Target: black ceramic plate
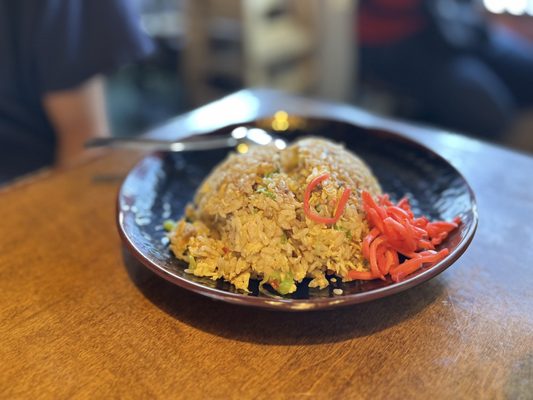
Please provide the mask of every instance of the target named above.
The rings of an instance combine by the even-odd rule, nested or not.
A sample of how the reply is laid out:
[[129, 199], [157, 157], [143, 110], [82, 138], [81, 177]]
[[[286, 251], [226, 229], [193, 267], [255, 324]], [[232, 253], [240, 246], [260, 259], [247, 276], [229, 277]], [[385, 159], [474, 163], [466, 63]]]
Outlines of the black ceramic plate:
[[[338, 283], [323, 290], [308, 289], [304, 282], [294, 294], [284, 297], [258, 291], [257, 282], [252, 282], [250, 286], [251, 294], [242, 293], [226, 282], [196, 277], [184, 272], [185, 265], [174, 258], [169, 249], [162, 222], [167, 219], [177, 219], [181, 217], [185, 206], [191, 200], [198, 186], [211, 169], [227, 155], [227, 151], [220, 151], [181, 153], [156, 153], [145, 158], [133, 168], [126, 178], [119, 193], [117, 215], [119, 231], [125, 244], [142, 263], [164, 278], [184, 288], [216, 299], [239, 304], [285, 310], [301, 310], [320, 309], [363, 302], [387, 296], [405, 290], [430, 279], [451, 265], [466, 249], [473, 237], [477, 224], [477, 215], [475, 198], [468, 184], [458, 171], [442, 158], [421, 145], [394, 133], [360, 128], [342, 122], [307, 119], [305, 132], [294, 131], [286, 134], [285, 139], [290, 140], [305, 134], [323, 136], [344, 144], [367, 162], [381, 183], [383, 190], [391, 195], [394, 200], [407, 195], [410, 199], [415, 213], [422, 213], [433, 219], [449, 220], [459, 215], [463, 222], [459, 229], [452, 232], [443, 246], [450, 248], [450, 254], [441, 262], [417, 271], [401, 282], [381, 281]], [[236, 126], [232, 126], [213, 133], [229, 133]], [[338, 296], [333, 293], [333, 288], [342, 288], [343, 294]]]

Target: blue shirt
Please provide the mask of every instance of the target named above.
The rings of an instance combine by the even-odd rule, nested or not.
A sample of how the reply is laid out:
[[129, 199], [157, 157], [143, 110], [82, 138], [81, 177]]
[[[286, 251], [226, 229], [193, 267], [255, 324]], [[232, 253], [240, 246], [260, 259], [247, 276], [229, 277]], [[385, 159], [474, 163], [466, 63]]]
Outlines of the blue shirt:
[[153, 48], [152, 41], [140, 30], [138, 15], [130, 0], [0, 0], [0, 182], [52, 163], [54, 158], [55, 134], [42, 106], [43, 95], [50, 92], [74, 88], [96, 74], [105, 74], [126, 63], [148, 54]]

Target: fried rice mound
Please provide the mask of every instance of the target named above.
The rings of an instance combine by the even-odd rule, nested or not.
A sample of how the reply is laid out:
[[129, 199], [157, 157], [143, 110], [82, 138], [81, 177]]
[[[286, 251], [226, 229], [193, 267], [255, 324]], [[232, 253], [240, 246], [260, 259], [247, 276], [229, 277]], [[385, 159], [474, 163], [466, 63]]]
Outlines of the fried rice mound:
[[[311, 278], [309, 287], [325, 288], [329, 284], [325, 274], [335, 275], [345, 280], [349, 270], [368, 271], [369, 267], [361, 253], [362, 241], [369, 229], [365, 219], [361, 201], [361, 193], [364, 189], [374, 196], [382, 193], [379, 184], [367, 165], [358, 157], [340, 145], [321, 138], [304, 138], [281, 150], [273, 146], [252, 147], [246, 154], [231, 154], [211, 172], [198, 189], [193, 203], [188, 205], [184, 216], [169, 234], [171, 250], [177, 258], [188, 263], [187, 272], [197, 276], [228, 280], [238, 289], [247, 292], [250, 279], [254, 278], [273, 285], [282, 294], [292, 293], [304, 278]], [[352, 192], [340, 219], [332, 225], [316, 222], [308, 217], [304, 210], [304, 193], [311, 180], [325, 173], [331, 176], [312, 192], [309, 202], [314, 213], [327, 217], [334, 215], [336, 203], [347, 186]]]

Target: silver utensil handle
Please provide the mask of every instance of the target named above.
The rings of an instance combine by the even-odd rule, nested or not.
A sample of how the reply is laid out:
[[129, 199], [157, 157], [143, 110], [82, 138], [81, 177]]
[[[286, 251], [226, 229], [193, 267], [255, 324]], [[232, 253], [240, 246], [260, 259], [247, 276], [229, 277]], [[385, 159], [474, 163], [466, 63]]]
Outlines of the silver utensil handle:
[[155, 151], [169, 151], [174, 152], [195, 151], [210, 150], [234, 147], [243, 140], [236, 139], [230, 135], [225, 136], [191, 141], [180, 141], [174, 142], [162, 140], [139, 137], [115, 137], [95, 138], [88, 141], [85, 145], [88, 148], [103, 147]]

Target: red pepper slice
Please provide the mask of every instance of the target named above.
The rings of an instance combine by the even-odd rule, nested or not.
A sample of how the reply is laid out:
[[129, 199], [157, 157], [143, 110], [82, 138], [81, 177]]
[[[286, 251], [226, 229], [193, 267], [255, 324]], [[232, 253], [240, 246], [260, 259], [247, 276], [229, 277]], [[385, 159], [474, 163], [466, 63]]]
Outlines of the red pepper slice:
[[347, 278], [354, 280], [373, 280], [377, 278], [369, 271], [359, 271], [351, 270], [346, 274]]
[[[397, 253], [389, 248], [387, 248], [385, 252], [385, 267], [384, 271], [382, 271], [384, 275], [386, 275], [390, 273], [391, 268], [395, 267], [396, 266], [398, 257], [397, 258]], [[396, 258], [395, 256], [396, 253]]]
[[391, 271], [391, 277], [393, 281], [398, 282], [408, 275], [414, 272], [420, 268], [424, 263], [435, 263], [440, 261], [449, 254], [449, 250], [446, 248], [436, 253], [421, 252], [426, 254], [418, 257], [408, 260], [401, 264], [396, 268]]
[[386, 207], [394, 206], [394, 205], [390, 200], [390, 198], [388, 194], [383, 194], [385, 195], [380, 196], [378, 200], [379, 200], [378, 203], [382, 206], [388, 206]]
[[[415, 218], [410, 206], [409, 201], [405, 198], [395, 205], [390, 200], [387, 195], [379, 196], [376, 202], [368, 192], [363, 191], [361, 196], [368, 223], [371, 229], [370, 233], [363, 239], [362, 250], [363, 256], [369, 261], [371, 270], [367, 273], [367, 277], [371, 276], [383, 279], [388, 273], [394, 281], [398, 281], [422, 267], [423, 264], [439, 262], [450, 252], [446, 247], [437, 253], [434, 249], [436, 245], [441, 244], [451, 231], [457, 228], [461, 221], [459, 217], [454, 218], [453, 222], [441, 221], [430, 222], [426, 217]], [[403, 255], [407, 260], [399, 264], [399, 254]]]
[[387, 267], [388, 262], [387, 259], [387, 250], [386, 246], [382, 245], [377, 248], [377, 261], [378, 267], [380, 271], [383, 276], [387, 275], [388, 272]]
[[378, 261], [377, 256], [378, 246], [380, 246], [385, 240], [383, 236], [379, 236], [371, 243], [370, 248], [370, 255], [369, 259], [370, 263], [371, 271], [375, 277], [385, 280], [385, 278], [383, 274], [382, 274], [378, 265]]
[[368, 218], [371, 222], [380, 232], [384, 232], [385, 230], [384, 225], [382, 220], [375, 209], [372, 208], [367, 211], [367, 216]]
[[369, 193], [363, 190], [362, 195], [363, 205], [367, 214], [370, 209], [376, 210], [375, 211], [382, 220], [386, 218], [387, 216], [385, 209], [377, 204]]
[[316, 177], [310, 182], [305, 191], [304, 196], [304, 211], [308, 218], [318, 223], [330, 224], [334, 224], [339, 220], [343, 213], [351, 192], [351, 188], [345, 188], [336, 206], [335, 213], [333, 217], [324, 217], [311, 210], [310, 201], [311, 194], [314, 188], [320, 184], [320, 183], [329, 178], [329, 173], [325, 173]]
[[363, 256], [367, 259], [369, 259], [369, 248], [371, 243], [380, 233], [378, 229], [377, 228], [373, 228], [368, 235], [364, 238], [362, 246], [362, 252]]
[[410, 218], [409, 214], [406, 211], [399, 207], [395, 206], [391, 206], [387, 208], [387, 213], [392, 217], [399, 221], [405, 220], [409, 220]]

